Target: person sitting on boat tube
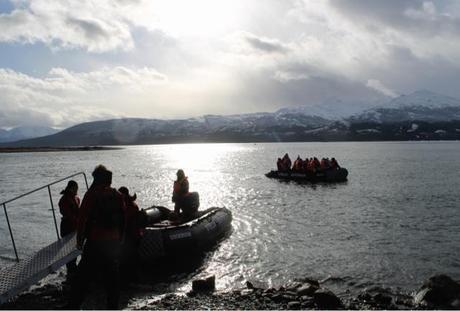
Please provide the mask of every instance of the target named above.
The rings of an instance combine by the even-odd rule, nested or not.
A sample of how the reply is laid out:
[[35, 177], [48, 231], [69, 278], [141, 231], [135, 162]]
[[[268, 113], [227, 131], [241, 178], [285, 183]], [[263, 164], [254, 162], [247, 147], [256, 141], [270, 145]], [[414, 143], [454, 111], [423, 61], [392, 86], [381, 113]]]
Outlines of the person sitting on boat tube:
[[185, 214], [191, 214], [192, 211], [189, 211], [185, 203], [186, 198], [189, 194], [189, 184], [188, 179], [185, 175], [184, 171], [181, 169], [179, 169], [176, 174], [177, 178], [174, 182], [172, 200], [173, 204], [175, 202], [174, 211], [175, 216], [179, 216], [181, 211]]
[[291, 165], [292, 163], [290, 158], [289, 157], [288, 153], [287, 153], [283, 156], [282, 160], [285, 172], [286, 171], [290, 171], [291, 169]]
[[297, 158], [294, 162], [292, 170], [295, 172], [300, 173], [302, 172], [303, 162], [303, 161], [300, 157], [300, 155], [299, 154]]
[[332, 170], [333, 169], [340, 169], [340, 167], [336, 159], [333, 157], [330, 162]]

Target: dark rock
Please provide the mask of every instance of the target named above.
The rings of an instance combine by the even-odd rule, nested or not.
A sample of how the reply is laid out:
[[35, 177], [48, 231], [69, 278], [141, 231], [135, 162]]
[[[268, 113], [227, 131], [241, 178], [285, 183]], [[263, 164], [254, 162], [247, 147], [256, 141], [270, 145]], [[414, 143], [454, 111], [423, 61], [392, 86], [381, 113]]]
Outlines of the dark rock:
[[343, 305], [341, 301], [335, 294], [328, 290], [324, 289], [319, 289], [314, 293], [313, 297], [316, 304], [320, 309], [338, 309], [343, 308]]
[[450, 303], [450, 307], [454, 309], [458, 309], [456, 310], [460, 309], [460, 299], [456, 299], [454, 300]]
[[368, 292], [364, 291], [359, 294], [357, 298], [360, 300], [364, 301], [368, 301], [372, 300], [372, 297]]
[[301, 307], [301, 303], [297, 301], [292, 301], [287, 304], [287, 308], [290, 310], [299, 310]]
[[246, 285], [247, 289], [254, 289], [255, 288], [252, 282], [248, 281], [246, 281]]
[[272, 301], [277, 302], [277, 303], [280, 302], [284, 300], [282, 294], [278, 293], [273, 294], [271, 297], [270, 297]]
[[250, 280], [246, 281], [246, 287], [249, 289], [266, 289], [268, 287], [267, 284], [257, 280]]
[[245, 289], [240, 291], [240, 296], [246, 297], [247, 296], [251, 295], [254, 291], [251, 289]]
[[428, 279], [422, 286], [415, 296], [414, 300], [416, 304], [426, 305], [435, 307], [439, 307], [448, 306], [456, 299], [460, 299], [460, 284], [456, 282], [449, 277], [445, 275], [437, 275]]
[[213, 275], [203, 279], [199, 279], [195, 280], [192, 281], [192, 290], [195, 292], [211, 292], [215, 290], [215, 276]]
[[304, 283], [308, 283], [314, 285], [318, 287], [320, 287], [319, 281], [311, 278], [305, 277], [307, 278], [304, 278], [298, 279], [299, 282]]
[[298, 296], [302, 296], [306, 295], [311, 296], [315, 293], [314, 292], [318, 290], [319, 288], [318, 286], [308, 283], [305, 284], [301, 286], [302, 287], [297, 288], [297, 292], [296, 292]]
[[381, 293], [377, 293], [373, 298], [374, 301], [379, 304], [382, 305], [386, 306], [391, 304], [392, 300], [393, 299], [389, 296]]

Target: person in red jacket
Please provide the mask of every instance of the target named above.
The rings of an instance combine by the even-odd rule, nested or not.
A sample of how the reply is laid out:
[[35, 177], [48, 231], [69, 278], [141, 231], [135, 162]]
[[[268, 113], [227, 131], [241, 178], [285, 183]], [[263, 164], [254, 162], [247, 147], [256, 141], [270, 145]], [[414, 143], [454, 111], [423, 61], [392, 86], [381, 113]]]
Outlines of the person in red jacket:
[[[77, 229], [77, 223], [80, 204], [80, 199], [77, 195], [78, 191], [78, 184], [74, 180], [70, 180], [67, 185], [65, 189], [60, 193], [62, 196], [58, 204], [61, 215], [62, 215], [60, 227], [60, 232], [61, 238], [76, 231]], [[76, 271], [76, 259], [66, 264], [68, 276], [72, 276]]]
[[72, 294], [69, 309], [79, 309], [83, 301], [90, 281], [95, 275], [102, 273], [103, 279], [106, 286], [107, 298], [107, 309], [118, 309], [119, 291], [119, 266], [122, 236], [125, 225], [125, 205], [122, 195], [115, 189], [111, 187], [112, 177], [112, 172], [102, 165], [98, 165], [92, 173], [94, 180], [91, 186], [84, 196], [81, 206], [77, 226], [77, 249], [83, 249], [82, 258], [78, 266], [78, 270], [76, 280], [72, 289]]
[[184, 206], [183, 201], [184, 203], [184, 198], [188, 195], [189, 191], [189, 184], [188, 179], [185, 175], [184, 171], [181, 169], [179, 169], [176, 174], [177, 178], [174, 182], [173, 188], [172, 201], [174, 204], [175, 202], [174, 211], [175, 215], [179, 215], [179, 214], [181, 210]]
[[135, 281], [137, 277], [136, 270], [138, 259], [137, 254], [137, 250], [141, 236], [140, 231], [141, 230], [138, 219], [139, 215], [139, 208], [135, 201], [137, 197], [136, 194], [130, 195], [128, 188], [123, 186], [118, 189], [118, 190], [123, 196], [126, 208], [126, 225], [124, 242], [122, 246], [121, 271], [121, 278], [123, 282]]

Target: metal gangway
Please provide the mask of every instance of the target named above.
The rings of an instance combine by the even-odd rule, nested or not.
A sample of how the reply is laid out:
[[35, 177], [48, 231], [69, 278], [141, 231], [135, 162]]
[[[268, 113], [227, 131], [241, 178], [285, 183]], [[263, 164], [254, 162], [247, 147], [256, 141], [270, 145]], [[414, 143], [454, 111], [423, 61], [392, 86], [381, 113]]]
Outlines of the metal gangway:
[[[1, 203], [3, 208], [15, 255], [16, 263], [0, 270], [0, 304], [7, 302], [24, 290], [35, 284], [43, 278], [56, 271], [61, 267], [82, 253], [76, 248], [76, 234], [71, 234], [62, 238], [60, 236], [57, 223], [56, 214], [53, 202], [50, 186], [79, 175], [83, 175], [87, 190], [88, 184], [85, 172], [79, 172], [53, 182]], [[57, 241], [43, 248], [31, 256], [21, 259], [19, 258], [7, 210], [7, 204], [46, 188], [48, 191], [57, 237]]]

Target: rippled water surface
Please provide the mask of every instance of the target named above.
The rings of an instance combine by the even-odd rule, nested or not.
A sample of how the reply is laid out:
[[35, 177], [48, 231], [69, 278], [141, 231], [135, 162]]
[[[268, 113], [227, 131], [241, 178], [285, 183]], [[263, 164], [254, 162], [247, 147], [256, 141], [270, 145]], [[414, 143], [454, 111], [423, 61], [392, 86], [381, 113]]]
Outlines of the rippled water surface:
[[[127, 147], [121, 150], [76, 152], [0, 154], [0, 202], [78, 171], [85, 171], [89, 177], [95, 165], [103, 163], [114, 172], [113, 185], [117, 187], [125, 185], [138, 194], [138, 206], [162, 205], [172, 207], [171, 198], [172, 184], [177, 168], [183, 168], [189, 177], [191, 191], [199, 191], [202, 209], [212, 206], [226, 206], [233, 211], [233, 232], [204, 262], [202, 272], [216, 274], [219, 288], [239, 287], [247, 279], [256, 279], [276, 285], [305, 275], [323, 279], [330, 276], [359, 288], [372, 284], [413, 289], [431, 274], [442, 272], [460, 279], [460, 144], [456, 142], [350, 143], [213, 144], [142, 146]], [[56, 238], [47, 189], [37, 194], [7, 205], [8, 211], [20, 256], [32, 253]], [[299, 184], [268, 179], [263, 175], [274, 167], [277, 158], [287, 152], [294, 158], [298, 153], [302, 156], [335, 157], [349, 170], [349, 182], [338, 184]], [[0, 215], [0, 262], [5, 266], [14, 255], [2, 209]], [[51, 187], [55, 206], [65, 183]], [[84, 180], [78, 177], [81, 198], [84, 191]]]

